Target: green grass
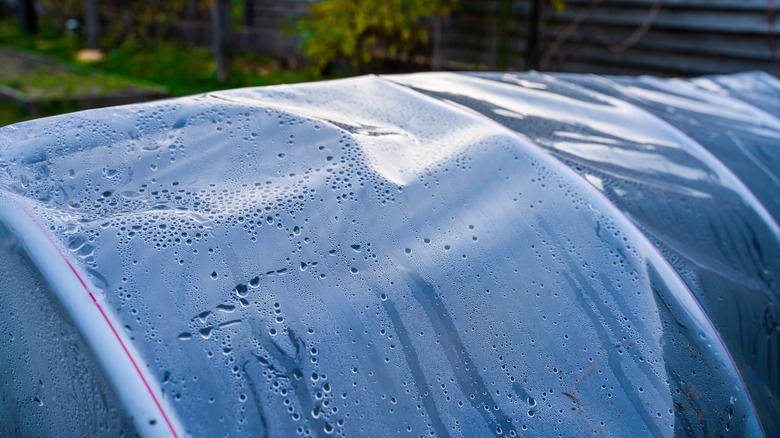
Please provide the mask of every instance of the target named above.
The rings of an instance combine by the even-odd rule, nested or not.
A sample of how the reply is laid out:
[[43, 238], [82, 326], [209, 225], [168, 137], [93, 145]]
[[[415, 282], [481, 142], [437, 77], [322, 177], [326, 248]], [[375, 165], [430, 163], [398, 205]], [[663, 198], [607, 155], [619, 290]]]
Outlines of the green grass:
[[[48, 65], [41, 65], [33, 70], [18, 68], [7, 65], [0, 73], [0, 85], [11, 88], [31, 98], [43, 98], [55, 100], [65, 100], [69, 98], [88, 95], [104, 96], [113, 92], [125, 90], [146, 84], [135, 82], [113, 75], [99, 74], [92, 72], [82, 72], [56, 68]], [[13, 64], [13, 59], [3, 58], [3, 62]]]
[[140, 78], [166, 86], [172, 95], [177, 96], [229, 88], [269, 85], [283, 83], [302, 82], [320, 79], [319, 76], [307, 71], [282, 70], [275, 66], [273, 60], [256, 55], [246, 54], [237, 56], [233, 64], [234, 68], [229, 81], [221, 82], [216, 79], [213, 56], [210, 50], [169, 42], [161, 42], [152, 47], [127, 42], [123, 47], [109, 51], [105, 60], [95, 66], [117, 74]]
[[[56, 86], [64, 91], [77, 89], [82, 81], [78, 74], [105, 73], [126, 77], [138, 81], [161, 85], [166, 88], [173, 97], [231, 88], [311, 81], [323, 79], [318, 73], [307, 69], [283, 69], [274, 59], [254, 54], [240, 54], [235, 57], [230, 81], [220, 82], [216, 78], [213, 56], [210, 50], [175, 41], [157, 41], [150, 43], [129, 39], [120, 46], [105, 51], [106, 56], [103, 60], [88, 64], [80, 64], [75, 61], [76, 52], [85, 47], [83, 41], [72, 35], [62, 34], [48, 28], [42, 28], [38, 35], [32, 36], [21, 33], [15, 20], [5, 18], [0, 21], [0, 47], [44, 55], [73, 67], [79, 73], [59, 83], [44, 72], [20, 80], [12, 81], [11, 85], [28, 89], [28, 93], [40, 86]], [[0, 126], [31, 118], [22, 109], [0, 103]], [[121, 86], [119, 82], [109, 83], [107, 87]]]

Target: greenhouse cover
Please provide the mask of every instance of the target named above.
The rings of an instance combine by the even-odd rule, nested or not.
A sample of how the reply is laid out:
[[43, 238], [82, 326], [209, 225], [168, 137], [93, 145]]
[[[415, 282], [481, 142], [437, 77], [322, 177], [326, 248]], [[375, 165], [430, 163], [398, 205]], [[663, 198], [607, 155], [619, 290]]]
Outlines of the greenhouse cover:
[[0, 128], [0, 304], [5, 316], [0, 322], [0, 434], [42, 435], [245, 436], [335, 435], [346, 436], [586, 436], [779, 436], [780, 427], [780, 81], [764, 73], [691, 79], [532, 74], [421, 74], [363, 77], [309, 84], [234, 90], [42, 119]]

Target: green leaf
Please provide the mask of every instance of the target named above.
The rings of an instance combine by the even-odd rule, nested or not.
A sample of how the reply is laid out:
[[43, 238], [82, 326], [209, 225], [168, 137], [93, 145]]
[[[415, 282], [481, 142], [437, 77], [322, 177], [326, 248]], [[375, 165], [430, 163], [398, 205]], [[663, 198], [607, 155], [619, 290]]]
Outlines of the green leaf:
[[428, 20], [433, 16], [448, 14], [459, 0], [388, 0], [384, 1], [366, 0], [323, 0], [311, 5], [309, 9], [310, 15], [299, 20], [296, 26], [296, 33], [302, 37], [300, 47], [303, 54], [311, 61], [314, 66], [320, 69], [337, 60], [341, 59], [362, 70], [390, 58], [405, 58], [429, 46]]

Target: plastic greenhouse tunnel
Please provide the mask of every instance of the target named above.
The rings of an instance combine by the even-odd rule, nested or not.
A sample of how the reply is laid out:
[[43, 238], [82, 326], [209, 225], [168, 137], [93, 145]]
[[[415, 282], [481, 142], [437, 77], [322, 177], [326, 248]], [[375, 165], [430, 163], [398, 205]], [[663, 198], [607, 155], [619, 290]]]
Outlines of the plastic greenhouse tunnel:
[[780, 81], [764, 72], [685, 79], [580, 75], [431, 73], [364, 77], [307, 84], [244, 89], [68, 114], [0, 128], [0, 375], [0, 435], [43, 436], [465, 436], [780, 436]]

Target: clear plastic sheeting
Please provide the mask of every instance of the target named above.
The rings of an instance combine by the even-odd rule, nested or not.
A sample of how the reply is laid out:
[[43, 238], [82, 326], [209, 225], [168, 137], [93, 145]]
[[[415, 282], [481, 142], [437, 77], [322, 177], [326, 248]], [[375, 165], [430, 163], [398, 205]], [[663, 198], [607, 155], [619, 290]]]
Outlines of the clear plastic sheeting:
[[[738, 92], [723, 78], [691, 81], [531, 74], [426, 74], [359, 78], [310, 84], [238, 90], [49, 118], [0, 129], [0, 219], [10, 223], [26, 210], [76, 272], [84, 272], [85, 291], [103, 291], [102, 305], [130, 341], [162, 396], [158, 407], [192, 436], [389, 435], [459, 436], [688, 435], [777, 436], [778, 387], [778, 267], [780, 260], [777, 219], [778, 129], [772, 106], [738, 99], [752, 84], [777, 88], [775, 79], [746, 74]], [[177, 427], [155, 429], [144, 422], [141, 433], [177, 433]], [[134, 419], [132, 406], [113, 376], [118, 397]]]
[[[744, 375], [764, 421], [777, 433], [779, 426], [773, 412], [780, 412], [780, 313], [777, 300], [780, 293], [780, 247], [777, 220], [780, 215], [780, 119], [727, 93], [708, 93], [686, 81], [651, 78], [608, 78], [578, 75], [552, 76], [532, 73], [517, 75], [486, 74], [475, 77], [453, 76], [429, 82], [426, 77], [411, 77], [400, 81], [423, 93], [467, 107], [529, 138], [591, 183], [636, 224], [676, 270], [718, 328]], [[739, 75], [743, 89], [765, 89], [768, 80], [763, 74]], [[694, 83], [730, 83], [730, 77], [698, 78]]]
[[90, 351], [74, 328], [49, 295], [45, 282], [31, 264], [17, 241], [4, 227], [0, 226], [0, 299], [3, 316], [0, 320], [0, 334], [3, 338], [0, 349], [0, 436], [30, 437], [53, 436], [100, 436], [131, 437], [135, 436], [131, 421], [122, 414], [121, 406], [99, 367], [95, 364]]

